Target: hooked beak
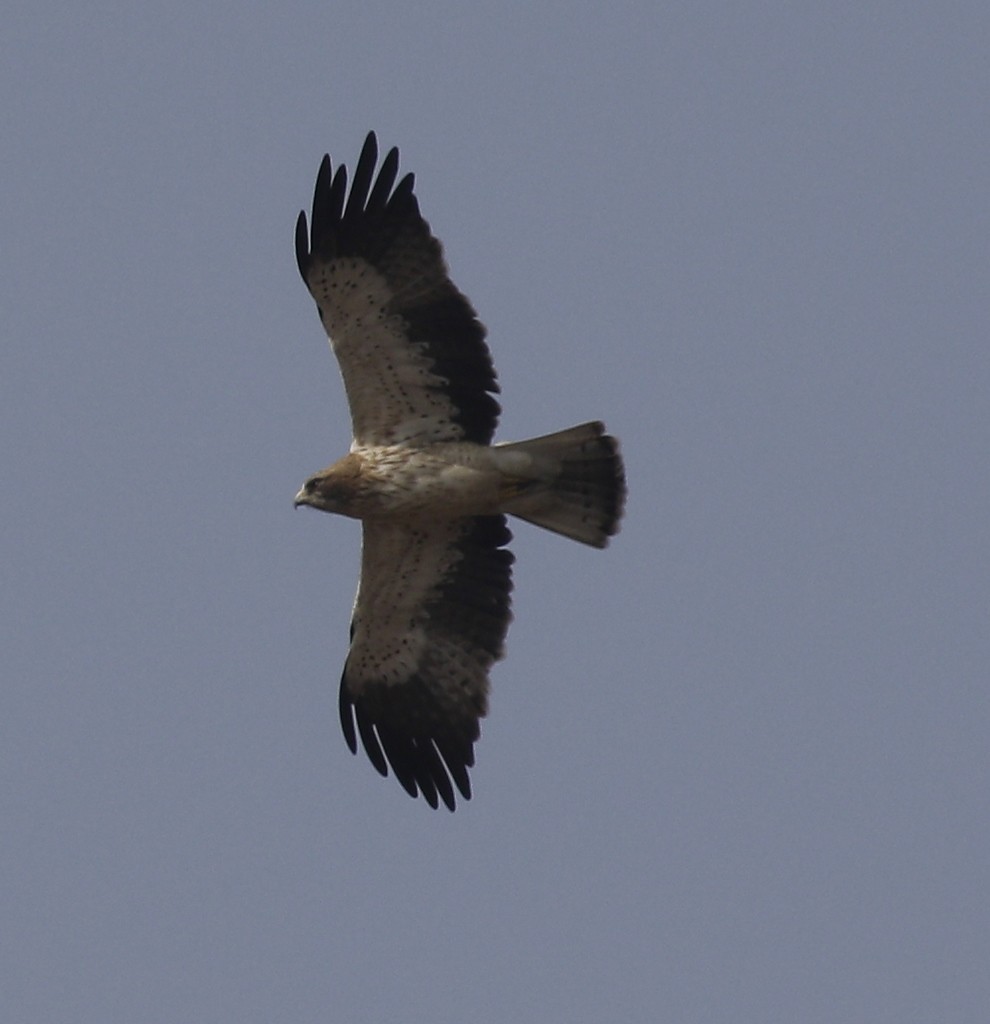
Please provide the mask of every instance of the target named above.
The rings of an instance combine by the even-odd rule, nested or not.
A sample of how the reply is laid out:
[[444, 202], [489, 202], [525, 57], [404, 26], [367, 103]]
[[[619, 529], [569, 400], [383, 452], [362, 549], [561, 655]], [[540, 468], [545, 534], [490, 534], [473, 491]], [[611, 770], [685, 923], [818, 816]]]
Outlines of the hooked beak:
[[305, 492], [305, 488], [302, 488], [297, 494], [294, 499], [294, 507], [297, 508], [303, 505], [308, 505], [311, 503], [308, 496]]

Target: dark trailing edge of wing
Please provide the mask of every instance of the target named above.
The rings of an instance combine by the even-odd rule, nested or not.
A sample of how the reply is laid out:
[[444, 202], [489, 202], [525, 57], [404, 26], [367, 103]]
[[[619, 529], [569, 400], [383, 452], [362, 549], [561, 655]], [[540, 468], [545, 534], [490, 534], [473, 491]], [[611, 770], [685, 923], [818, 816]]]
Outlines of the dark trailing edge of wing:
[[[435, 809], [441, 799], [450, 811], [455, 809], [454, 786], [465, 801], [472, 796], [468, 769], [474, 765], [473, 745], [480, 735], [479, 719], [487, 712], [484, 697], [473, 704], [468, 693], [453, 696], [432, 680], [429, 652], [415, 674], [398, 684], [364, 683], [357, 698], [348, 689], [346, 664], [339, 690], [340, 721], [349, 750], [357, 754], [358, 736], [373, 766], [385, 777], [390, 769], [409, 796], [421, 795]], [[504, 546], [512, 539], [504, 515], [465, 520], [465, 531], [457, 545], [462, 557], [427, 604], [430, 637], [454, 641], [463, 651], [476, 652], [479, 659], [489, 663], [501, 656], [504, 638], [511, 618], [510, 605], [512, 555]]]
[[334, 173], [329, 156], [324, 156], [316, 179], [310, 228], [302, 211], [296, 223], [295, 248], [299, 271], [308, 287], [311, 266], [340, 257], [358, 257], [370, 263], [388, 280], [394, 291], [393, 311], [407, 323], [409, 344], [421, 346], [431, 360], [434, 373], [444, 379], [443, 390], [454, 407], [453, 419], [463, 428], [464, 439], [488, 445], [493, 437], [501, 407], [493, 396], [499, 390], [483, 327], [467, 298], [458, 290], [449, 277], [440, 244], [421, 215], [414, 192], [414, 175], [406, 174], [397, 184], [399, 154], [395, 147], [388, 152], [374, 181], [374, 172], [378, 156], [376, 135], [371, 131], [365, 139], [348, 196], [346, 165], [339, 165]]

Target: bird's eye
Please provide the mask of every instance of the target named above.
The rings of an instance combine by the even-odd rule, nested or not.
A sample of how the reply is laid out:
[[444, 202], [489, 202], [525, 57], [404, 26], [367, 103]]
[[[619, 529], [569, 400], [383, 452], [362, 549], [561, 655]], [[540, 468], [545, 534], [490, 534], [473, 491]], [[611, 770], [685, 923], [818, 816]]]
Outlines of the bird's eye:
[[316, 489], [317, 484], [315, 479], [311, 479], [306, 482], [304, 486], [304, 490], [306, 494], [312, 494]]

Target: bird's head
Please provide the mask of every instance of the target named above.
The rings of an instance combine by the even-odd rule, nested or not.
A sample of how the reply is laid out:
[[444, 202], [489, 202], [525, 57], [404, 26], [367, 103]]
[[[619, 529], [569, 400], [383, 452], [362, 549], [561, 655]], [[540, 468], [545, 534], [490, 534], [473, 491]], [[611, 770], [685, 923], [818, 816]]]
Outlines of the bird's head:
[[309, 478], [295, 496], [294, 507], [308, 506], [328, 512], [336, 512], [338, 503], [334, 491], [333, 481], [327, 478], [325, 472]]
[[358, 490], [354, 476], [342, 461], [310, 477], [296, 495], [294, 501], [295, 508], [304, 505], [328, 512], [358, 518], [359, 514], [356, 504]]

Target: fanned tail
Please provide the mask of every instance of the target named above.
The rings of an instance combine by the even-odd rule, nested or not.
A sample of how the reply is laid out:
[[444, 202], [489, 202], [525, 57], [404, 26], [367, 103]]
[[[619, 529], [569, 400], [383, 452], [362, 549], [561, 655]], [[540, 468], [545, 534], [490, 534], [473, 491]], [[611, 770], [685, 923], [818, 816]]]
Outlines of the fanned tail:
[[498, 445], [498, 451], [507, 453], [506, 468], [511, 475], [520, 454], [528, 457], [527, 472], [517, 494], [505, 500], [502, 510], [536, 525], [594, 547], [603, 548], [618, 530], [626, 495], [624, 467], [617, 440], [606, 434], [604, 424], [594, 421], [530, 440]]

